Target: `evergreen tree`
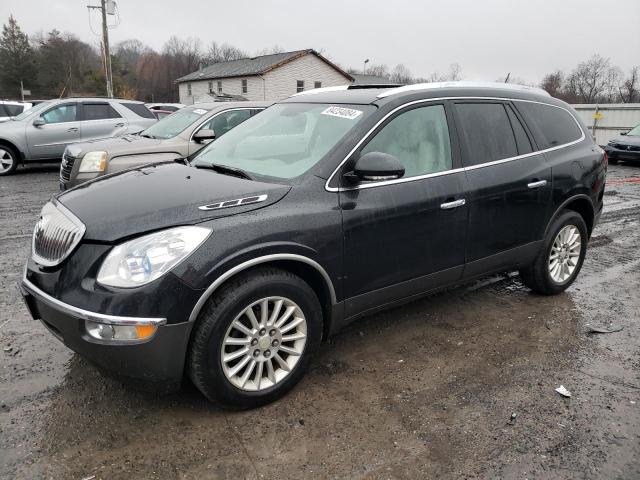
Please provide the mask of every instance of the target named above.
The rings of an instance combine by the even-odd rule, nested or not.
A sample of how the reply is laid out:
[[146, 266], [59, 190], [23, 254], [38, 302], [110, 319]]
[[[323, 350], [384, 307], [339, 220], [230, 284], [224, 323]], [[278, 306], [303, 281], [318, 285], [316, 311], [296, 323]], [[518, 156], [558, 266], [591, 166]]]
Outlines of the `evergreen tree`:
[[0, 38], [0, 95], [20, 98], [20, 82], [23, 81], [26, 89], [30, 87], [35, 75], [34, 53], [29, 42], [28, 36], [22, 32], [13, 15], [10, 15], [8, 24], [3, 25], [2, 34]]

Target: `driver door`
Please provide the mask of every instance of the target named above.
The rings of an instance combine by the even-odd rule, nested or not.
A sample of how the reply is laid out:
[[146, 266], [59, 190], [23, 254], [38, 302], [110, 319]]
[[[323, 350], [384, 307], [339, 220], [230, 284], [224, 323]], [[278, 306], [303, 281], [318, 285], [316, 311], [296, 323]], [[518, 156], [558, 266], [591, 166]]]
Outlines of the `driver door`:
[[81, 123], [78, 117], [78, 107], [76, 102], [66, 102], [55, 106], [43, 112], [40, 117], [45, 121], [44, 125], [36, 126], [30, 123], [26, 126], [26, 133], [31, 159], [60, 159], [67, 145], [81, 140]]

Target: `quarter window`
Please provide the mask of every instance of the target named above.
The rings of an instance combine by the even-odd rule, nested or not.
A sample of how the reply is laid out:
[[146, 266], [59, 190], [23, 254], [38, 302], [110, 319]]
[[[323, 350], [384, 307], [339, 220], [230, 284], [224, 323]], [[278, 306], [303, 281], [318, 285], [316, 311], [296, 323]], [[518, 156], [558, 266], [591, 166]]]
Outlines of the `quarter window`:
[[410, 177], [444, 171], [452, 168], [452, 162], [450, 140], [446, 116], [443, 104], [415, 108], [401, 113], [385, 125], [361, 151], [361, 155], [371, 152], [380, 152], [392, 155], [400, 161], [405, 168], [405, 177]]
[[299, 93], [303, 91], [304, 91], [304, 81], [302, 80], [297, 80], [296, 85], [296, 92]]
[[569, 112], [562, 108], [549, 105], [529, 102], [517, 102], [516, 104], [519, 111], [523, 113], [525, 119], [532, 129], [536, 141], [541, 149], [551, 148], [569, 143], [577, 140], [582, 137], [582, 132], [574, 118]]
[[515, 137], [504, 105], [500, 103], [470, 103], [466, 104], [456, 104], [455, 108], [460, 119], [461, 126], [460, 130], [466, 147], [465, 166], [471, 166], [516, 156], [518, 155]]
[[248, 84], [247, 79], [242, 79], [242, 93], [247, 93], [248, 91]]
[[42, 117], [47, 124], [72, 122], [76, 121], [76, 112], [77, 108], [75, 103], [71, 104], [63, 104], [53, 108], [44, 113]]
[[110, 105], [106, 103], [102, 103], [100, 104], [83, 104], [83, 119], [87, 121], [96, 120], [108, 119], [115, 118], [121, 118], [121, 115]]

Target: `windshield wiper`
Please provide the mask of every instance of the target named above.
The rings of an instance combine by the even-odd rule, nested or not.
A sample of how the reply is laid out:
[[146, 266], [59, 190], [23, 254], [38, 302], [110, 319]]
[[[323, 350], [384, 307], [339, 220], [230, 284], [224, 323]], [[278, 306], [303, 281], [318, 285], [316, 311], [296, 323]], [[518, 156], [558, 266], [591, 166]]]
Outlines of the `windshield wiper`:
[[207, 169], [212, 170], [218, 173], [234, 176], [250, 180], [254, 179], [245, 171], [241, 169], [218, 164], [196, 163], [198, 164], [191, 164], [196, 168]]
[[156, 137], [152, 135], [140, 133], [139, 132], [139, 136], [151, 139], [155, 139]]

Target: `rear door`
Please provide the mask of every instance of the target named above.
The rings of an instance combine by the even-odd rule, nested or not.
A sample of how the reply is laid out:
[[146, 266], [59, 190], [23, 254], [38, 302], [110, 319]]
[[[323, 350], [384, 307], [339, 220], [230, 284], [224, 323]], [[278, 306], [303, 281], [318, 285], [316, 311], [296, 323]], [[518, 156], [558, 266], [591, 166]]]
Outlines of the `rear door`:
[[340, 204], [343, 214], [346, 315], [352, 315], [380, 305], [413, 295], [459, 279], [463, 271], [468, 210], [464, 203], [466, 192], [466, 177], [460, 166], [459, 150], [450, 129], [451, 122], [444, 104], [429, 102], [408, 107], [395, 113], [372, 133], [345, 164], [341, 175], [348, 173], [359, 156], [372, 152], [383, 152], [394, 156], [405, 166], [405, 175], [402, 179], [379, 182], [364, 182], [354, 186], [344, 182], [340, 195]]
[[535, 241], [542, 239], [546, 224], [552, 188], [551, 168], [547, 163], [543, 154], [534, 152], [534, 144], [519, 115], [509, 101], [477, 101], [461, 100], [454, 102], [455, 117], [461, 142], [464, 164], [470, 188], [468, 199], [469, 209], [469, 224], [467, 248], [467, 266], [464, 273], [470, 276], [506, 266], [512, 262], [511, 254], [517, 258], [521, 258], [522, 248], [535, 250]]
[[82, 113], [82, 140], [86, 141], [113, 137], [124, 133], [129, 122], [124, 118], [107, 102], [82, 102], [81, 115]]
[[26, 126], [26, 133], [31, 159], [61, 159], [64, 150], [68, 144], [74, 143], [80, 141], [81, 137], [81, 123], [79, 119], [78, 105], [77, 102], [67, 102], [53, 106], [45, 111], [39, 116], [44, 120], [45, 125], [35, 127], [31, 121]]

